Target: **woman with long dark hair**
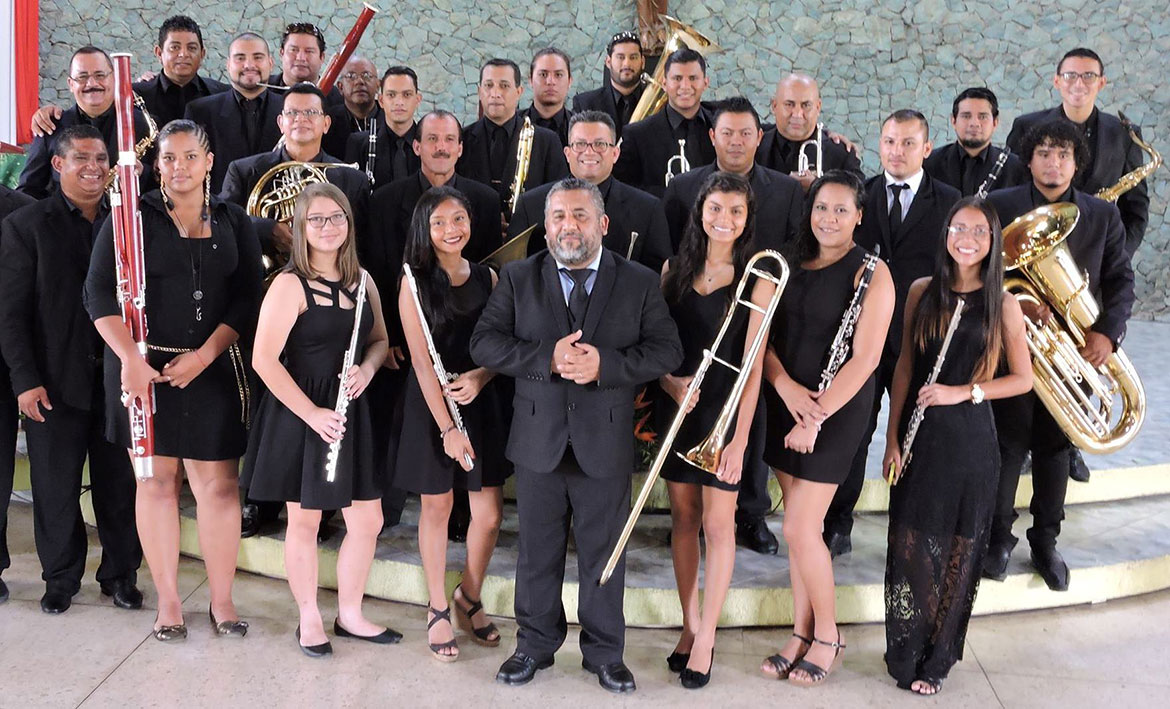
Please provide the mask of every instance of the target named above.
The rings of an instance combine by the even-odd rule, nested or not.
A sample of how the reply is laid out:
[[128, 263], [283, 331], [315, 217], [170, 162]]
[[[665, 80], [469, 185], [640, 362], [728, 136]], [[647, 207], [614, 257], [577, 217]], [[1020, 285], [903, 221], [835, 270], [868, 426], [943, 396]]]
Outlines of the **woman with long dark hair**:
[[209, 617], [218, 636], [243, 637], [249, 625], [240, 620], [231, 597], [241, 532], [238, 490], [239, 458], [246, 448], [249, 407], [245, 370], [237, 340], [252, 331], [260, 298], [262, 273], [259, 242], [245, 211], [210, 194], [209, 180], [213, 157], [204, 128], [188, 120], [174, 120], [159, 130], [157, 163], [161, 187], [140, 199], [147, 281], [146, 308], [150, 331], [146, 356], [140, 355], [121, 317], [121, 306], [117, 299], [112, 225], [108, 221], [96, 241], [86, 285], [86, 306], [108, 348], [105, 360], [107, 438], [130, 449], [129, 418], [119, 395], [122, 389], [141, 396], [154, 382], [154, 477], [137, 481], [135, 510], [138, 532], [159, 600], [153, 635], [162, 642], [187, 638], [178, 586], [180, 531], [179, 498], [185, 472], [196, 500], [198, 536], [210, 587]]
[[[901, 353], [895, 369], [883, 472], [897, 481], [891, 491], [885, 589], [887, 648], [885, 658], [889, 674], [904, 688], [923, 695], [937, 694], [951, 667], [960, 659], [987, 546], [998, 478], [999, 454], [996, 430], [989, 401], [1023, 394], [1031, 388], [1032, 377], [1023, 316], [1015, 297], [1003, 291], [1002, 233], [991, 202], [968, 196], [955, 204], [946, 218], [933, 276], [917, 280], [909, 289]], [[937, 360], [949, 323], [960, 301], [964, 306], [935, 384], [925, 383]], [[925, 411], [910, 451], [900, 449], [914, 408]], [[910, 465], [902, 471], [903, 462], [911, 451]]]
[[[412, 271], [419, 292], [413, 294], [404, 277], [399, 286], [398, 307], [412, 365], [404, 394], [403, 419], [396, 464], [395, 487], [421, 495], [418, 541], [428, 588], [428, 644], [435, 659], [451, 663], [459, 656], [445, 591], [447, 530], [456, 488], [467, 491], [472, 515], [467, 533], [467, 559], [460, 584], [455, 588], [452, 599], [459, 613], [457, 621], [479, 645], [496, 647], [501, 636], [484, 612], [479, 598], [486, 569], [495, 547], [502, 513], [502, 488], [508, 471], [503, 452], [507, 436], [491, 371], [475, 365], [469, 353], [471, 333], [497, 280], [494, 271], [462, 256], [471, 236], [471, 210], [466, 196], [451, 187], [429, 189], [415, 205], [403, 258]], [[438, 381], [417, 310], [420, 304], [435, 347], [446, 372], [459, 375], [451, 382]], [[458, 404], [466, 434], [456, 426], [443, 394]]]
[[834, 170], [817, 179], [810, 187], [799, 235], [786, 249], [793, 272], [773, 324], [771, 340], [764, 366], [768, 435], [764, 458], [778, 477], [784, 500], [783, 534], [787, 544], [794, 606], [794, 634], [778, 653], [766, 659], [760, 668], [765, 674], [803, 686], [819, 685], [833, 671], [844, 645], [835, 617], [835, 591], [831, 557], [822, 537], [822, 521], [838, 486], [845, 480], [867, 425], [873, 399], [874, 377], [894, 307], [894, 285], [887, 266], [876, 259], [851, 338], [844, 340], [849, 352], [828, 386], [822, 389], [822, 378], [844, 316], [869, 269], [872, 256], [853, 242], [854, 231], [862, 219], [863, 185], [852, 173]]
[[[751, 373], [739, 404], [735, 425], [722, 453], [719, 470], [713, 475], [687, 463], [677, 456], [668, 456], [660, 475], [667, 481], [672, 519], [671, 555], [683, 614], [683, 633], [667, 662], [671, 670], [679, 673], [684, 688], [701, 688], [708, 683], [712, 670], [716, 627], [731, 580], [735, 558], [735, 509], [746, 449], [756, 416], [762, 368], [762, 353], [748, 366]], [[663, 265], [662, 288], [684, 348], [684, 361], [675, 372], [660, 377], [659, 430], [666, 430], [681, 405], [706, 348], [710, 347], [734, 303], [734, 293], [753, 252], [755, 201], [748, 180], [738, 175], [717, 171], [703, 182], [677, 255]], [[738, 375], [720, 364], [709, 367], [698, 394], [685, 402], [689, 412], [674, 442], [674, 451], [684, 453], [702, 440], [713, 427]], [[746, 346], [763, 325], [761, 314], [739, 306], [716, 356], [739, 364]], [[751, 287], [751, 301], [765, 308], [775, 286], [759, 279]], [[700, 528], [706, 540], [706, 563], [703, 602], [699, 604]], [[754, 435], [763, 436], [758, 425]]]
[[[304, 189], [295, 202], [290, 263], [273, 281], [262, 303], [252, 365], [267, 387], [258, 408], [245, 462], [243, 480], [254, 500], [287, 502], [288, 523], [285, 538], [285, 564], [289, 585], [299, 609], [297, 644], [306, 655], [319, 658], [332, 653], [317, 603], [318, 585], [317, 535], [323, 510], [341, 509], [347, 529], [337, 559], [338, 615], [333, 626], [335, 635], [383, 644], [399, 642], [402, 634], [369, 621], [361, 611], [364, 592], [382, 522], [380, 475], [375, 469], [373, 447], [382, 443], [373, 439], [368, 398], [361, 396], [388, 352], [387, 340], [378, 291], [372, 278], [367, 278], [353, 366], [341, 371], [354, 329], [362, 271], [358, 264], [352, 210], [343, 192], [329, 183], [316, 183]], [[341, 441], [333, 479], [327, 479], [326, 456], [333, 442]], [[344, 416], [334, 409], [342, 385], [350, 400]]]

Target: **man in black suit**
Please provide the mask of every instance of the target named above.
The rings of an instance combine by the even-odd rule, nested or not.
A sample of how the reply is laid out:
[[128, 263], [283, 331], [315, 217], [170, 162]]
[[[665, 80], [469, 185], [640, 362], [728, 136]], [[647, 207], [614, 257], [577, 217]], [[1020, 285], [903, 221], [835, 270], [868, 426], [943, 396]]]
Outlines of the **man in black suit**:
[[[306, 22], [295, 22], [287, 25], [282, 35], [279, 53], [282, 72], [271, 76], [270, 83], [281, 93], [286, 93], [288, 89], [299, 83], [306, 82], [315, 84], [319, 81], [326, 49], [324, 35], [316, 25]], [[331, 88], [325, 100], [326, 106], [331, 107], [341, 104], [345, 101], [336, 85]]]
[[608, 44], [605, 62], [609, 77], [609, 84], [593, 90], [580, 93], [573, 98], [572, 112], [595, 110], [605, 112], [615, 123], [617, 136], [619, 140], [643, 93], [643, 84], [641, 79], [645, 65], [641, 42], [636, 32], [624, 31], [614, 35]]
[[624, 644], [624, 560], [606, 585], [599, 585], [600, 574], [619, 537], [629, 507], [630, 479], [635, 463], [632, 429], [635, 393], [644, 384], [682, 364], [682, 347], [660, 290], [658, 275], [601, 247], [608, 221], [599, 189], [584, 180], [569, 177], [553, 187], [548, 194], [545, 223], [548, 250], [505, 267], [471, 338], [471, 354], [477, 364], [515, 378], [514, 414], [506, 454], [517, 468], [517, 501], [520, 520], [515, 610], [518, 627], [516, 652], [501, 666], [496, 680], [516, 686], [531, 681], [537, 670], [550, 667], [568, 632], [561, 598], [569, 527], [573, 528], [578, 560], [580, 643], [584, 666], [609, 691], [634, 692], [635, 679], [622, 660]]
[[533, 125], [547, 128], [556, 133], [563, 146], [568, 144], [568, 128], [570, 115], [565, 105], [572, 82], [570, 59], [565, 52], [555, 47], [545, 47], [535, 54], [530, 64], [530, 84], [533, 94], [533, 104], [522, 114], [531, 119]]
[[[1102, 59], [1092, 49], [1076, 48], [1066, 53], [1058, 64], [1053, 81], [1062, 98], [1061, 106], [1020, 116], [1014, 122], [1006, 142], [1013, 151], [1022, 152], [1023, 138], [1031, 127], [1054, 118], [1064, 118], [1074, 123], [1080, 130], [1088, 145], [1088, 154], [1084, 167], [1077, 172], [1074, 182], [1075, 189], [1091, 194], [1115, 184], [1121, 176], [1137, 168], [1147, 160], [1147, 156], [1132, 140], [1127, 129], [1116, 116], [1099, 110], [1095, 105], [1096, 98], [1107, 83]], [[1116, 200], [1126, 234], [1126, 251], [1132, 256], [1141, 244], [1148, 223], [1149, 199], [1147, 183], [1143, 181]]]
[[[778, 84], [771, 102], [771, 108], [777, 124], [764, 131], [756, 156], [757, 163], [774, 170], [790, 175], [801, 182], [802, 188], [805, 192], [815, 178], [818, 167], [814, 149], [808, 148], [804, 151], [809, 160], [809, 170], [803, 174], [798, 170], [800, 147], [805, 141], [815, 138], [822, 107], [818, 84], [811, 76], [799, 73], [793, 73], [784, 77]], [[821, 172], [836, 169], [848, 170], [864, 180], [859, 158], [848, 146], [832, 138], [827, 130], [822, 131], [821, 147], [823, 164]]]
[[[114, 79], [112, 62], [104, 50], [91, 46], [85, 46], [75, 51], [70, 62], [68, 85], [76, 103], [60, 115], [53, 133], [37, 136], [27, 150], [26, 161], [20, 176], [17, 190], [37, 199], [43, 199], [58, 190], [58, 172], [51, 167], [56, 144], [62, 130], [71, 126], [86, 125], [95, 127], [104, 140], [109, 155], [116, 155], [118, 134], [114, 105]], [[149, 154], [142, 161], [141, 180], [144, 192], [155, 186]], [[147, 121], [138, 108], [133, 110], [136, 140], [146, 137], [148, 133]]]
[[946, 217], [951, 207], [961, 197], [957, 189], [932, 178], [922, 167], [932, 149], [926, 117], [916, 110], [904, 109], [892, 113], [882, 124], [879, 152], [884, 172], [867, 181], [863, 221], [855, 233], [855, 243], [878, 254], [890, 268], [896, 291], [895, 309], [884, 350], [876, 373], [875, 402], [869, 423], [845, 483], [839, 487], [826, 515], [824, 530], [825, 541], [833, 557], [850, 552], [854, 508], [863, 487], [869, 442], [874, 432], [884, 392], [889, 391], [900, 348], [904, 307], [908, 290], [913, 281], [932, 273]]
[[[414, 70], [405, 66], [390, 66], [382, 76], [378, 101], [381, 109], [381, 119], [376, 122], [374, 161], [371, 187], [375, 189], [408, 176], [419, 169], [419, 158], [413, 147], [417, 137], [416, 112], [421, 102], [421, 95]], [[370, 150], [370, 137], [368, 132], [360, 132], [349, 136], [344, 155], [347, 162], [354, 163], [370, 178], [371, 172], [368, 165]]]
[[1018, 156], [1010, 151], [992, 145], [992, 137], [999, 124], [999, 110], [997, 96], [987, 87], [972, 87], [964, 90], [953, 100], [951, 124], [956, 134], [956, 141], [933, 151], [924, 163], [924, 168], [931, 177], [959, 189], [962, 196], [975, 195], [985, 184], [984, 195], [993, 190], [1030, 182], [1030, 175]]
[[[516, 168], [516, 155], [523, 119], [516, 109], [523, 90], [519, 66], [511, 60], [492, 58], [481, 67], [478, 95], [484, 116], [463, 128], [463, 152], [456, 166], [458, 174], [492, 187], [500, 196], [501, 205], [506, 208], [511, 195]], [[550, 130], [535, 125], [530, 160], [523, 190], [529, 189], [564, 177], [568, 172], [559, 138]]]
[[87, 537], [79, 499], [86, 458], [103, 558], [95, 574], [104, 595], [112, 595], [116, 605], [129, 609], [142, 607], [142, 595], [134, 585], [142, 556], [135, 526], [135, 482], [127, 451], [105, 440], [104, 398], [100, 340], [83, 307], [82, 292], [94, 239], [108, 213], [103, 185], [110, 164], [103, 137], [95, 127], [82, 125], [57, 130], [52, 166], [59, 174], [60, 190], [43, 200], [13, 212], [0, 225], [0, 349], [10, 369], [11, 383], [25, 421], [33, 496], [34, 535], [47, 589], [40, 603], [44, 613], [64, 613], [80, 588], [87, 556]]
[[[597, 186], [603, 197], [609, 227], [603, 238], [604, 247], [659, 272], [664, 262], [672, 253], [665, 214], [660, 200], [647, 193], [624, 184], [612, 177], [612, 171], [621, 149], [616, 144], [616, 128], [608, 114], [598, 111], [586, 111], [574, 114], [570, 122], [570, 142], [564, 150], [573, 176]], [[522, 194], [508, 229], [509, 238], [513, 238], [533, 225], [537, 225], [529, 239], [529, 253], [533, 254], [545, 248], [544, 216], [545, 200], [552, 184], [536, 188]]]
[[235, 37], [230, 44], [227, 62], [227, 69], [231, 90], [193, 101], [186, 106], [185, 117], [202, 125], [208, 135], [211, 151], [215, 156], [211, 172], [211, 188], [214, 193], [220, 191], [229, 166], [235, 160], [271, 151], [281, 137], [277, 119], [283, 107], [284, 95], [268, 90], [265, 85], [273, 65], [266, 40], [251, 32], [244, 32]]
[[[0, 574], [10, 566], [11, 559], [8, 551], [6, 531], [7, 527], [7, 514], [14, 481], [16, 445], [19, 411], [16, 398], [12, 389], [10, 371], [4, 359], [0, 356]], [[0, 184], [0, 224], [11, 212], [35, 202], [33, 198]], [[0, 604], [8, 599], [9, 591], [5, 583], [0, 578]]]
[[364, 132], [367, 136], [369, 131], [383, 122], [382, 111], [377, 100], [379, 75], [373, 62], [359, 55], [353, 55], [347, 62], [337, 82], [344, 101], [339, 105], [327, 106], [327, 113], [331, 120], [331, 125], [323, 140], [323, 149], [329, 154], [345, 157], [350, 136]]
[[[1091, 365], [1101, 366], [1123, 341], [1134, 300], [1134, 281], [1119, 209], [1074, 187], [1076, 171], [1083, 168], [1089, 151], [1079, 128], [1060, 117], [1033, 127], [1024, 137], [1019, 154], [1026, 161], [1032, 175], [1031, 183], [994, 192], [989, 196], [1004, 224], [1038, 207], [1058, 202], [1071, 202], [1079, 208], [1079, 221], [1065, 241], [1078, 268], [1086, 272], [1090, 292], [1100, 306], [1100, 315], [1087, 331], [1080, 353]], [[1051, 590], [1062, 591], [1068, 588], [1069, 570], [1056, 546], [1062, 520], [1072, 446], [1044, 405], [1031, 393], [994, 402], [1002, 461], [995, 515], [983, 571], [985, 577], [1002, 580], [1016, 539], [1010, 531], [1017, 514], [1013, 510], [1019, 476], [1029, 451], [1031, 455], [1033, 493], [1030, 508], [1034, 523], [1027, 533], [1032, 563]], [[1024, 304], [1027, 317], [1042, 322], [1052, 316], [1050, 310]]]
[[[664, 59], [664, 88], [668, 102], [662, 111], [628, 126], [623, 133], [622, 153], [615, 167], [615, 175], [619, 180], [660, 197], [665, 192], [665, 177], [670, 160], [683, 152], [690, 169], [710, 164], [716, 157], [710, 136], [712, 123], [709, 111], [701, 102], [702, 95], [709, 85], [704, 57], [694, 50], [683, 47]], [[671, 172], [680, 173], [676, 166]]]

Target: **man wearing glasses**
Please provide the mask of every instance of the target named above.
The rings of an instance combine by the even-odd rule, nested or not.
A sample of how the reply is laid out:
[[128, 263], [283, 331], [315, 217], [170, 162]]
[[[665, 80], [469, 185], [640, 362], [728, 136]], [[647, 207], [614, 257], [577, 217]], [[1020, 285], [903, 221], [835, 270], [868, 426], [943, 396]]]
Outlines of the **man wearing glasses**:
[[[57, 123], [57, 130], [52, 134], [35, 137], [26, 154], [26, 162], [20, 177], [17, 190], [36, 199], [43, 199], [59, 190], [59, 175], [52, 169], [51, 162], [57, 140], [63, 129], [76, 125], [90, 125], [95, 127], [103, 137], [109, 155], [117, 155], [117, 127], [114, 106], [114, 81], [112, 64], [106, 52], [93, 46], [86, 46], [77, 50], [71, 57], [68, 84], [75, 101], [73, 106], [63, 111]], [[148, 133], [145, 117], [135, 107], [134, 116], [136, 140], [145, 137]], [[141, 174], [142, 180], [141, 191], [148, 191], [156, 186], [150, 164], [145, 164]]]
[[366, 132], [378, 126], [383, 113], [378, 103], [378, 76], [376, 67], [371, 60], [354, 54], [346, 63], [337, 82], [343, 101], [340, 105], [327, 105], [326, 111], [331, 120], [331, 125], [323, 140], [323, 147], [329, 154], [345, 157], [349, 137], [355, 133]]
[[[279, 91], [285, 91], [298, 83], [305, 82], [316, 84], [319, 80], [326, 49], [326, 45], [323, 33], [312, 23], [298, 22], [287, 25], [282, 36], [279, 54], [282, 72], [271, 76], [269, 85]], [[326, 106], [331, 107], [345, 103], [342, 95], [335, 84], [325, 99]]]

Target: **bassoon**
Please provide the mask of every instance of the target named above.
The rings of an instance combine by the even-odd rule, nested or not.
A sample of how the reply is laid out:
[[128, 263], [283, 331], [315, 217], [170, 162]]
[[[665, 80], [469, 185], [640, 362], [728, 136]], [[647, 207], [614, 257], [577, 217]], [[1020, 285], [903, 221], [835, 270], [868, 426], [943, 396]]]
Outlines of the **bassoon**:
[[349, 59], [355, 50], [368, 25], [378, 10], [366, 2], [355, 23], [341, 44], [324, 71], [317, 85], [324, 95], [328, 95]]

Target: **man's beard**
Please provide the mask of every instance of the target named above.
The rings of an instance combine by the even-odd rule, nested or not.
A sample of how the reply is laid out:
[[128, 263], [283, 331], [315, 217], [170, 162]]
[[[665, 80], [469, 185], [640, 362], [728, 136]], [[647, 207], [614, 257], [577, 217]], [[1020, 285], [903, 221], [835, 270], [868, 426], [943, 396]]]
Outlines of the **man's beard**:
[[970, 150], [980, 149], [987, 145], [990, 141], [967, 139], [961, 139], [957, 142], [963, 147]]
[[635, 88], [641, 81], [641, 75], [635, 72], [630, 80], [627, 81], [620, 78], [620, 74], [610, 74], [613, 81], [623, 88], [630, 89]]
[[576, 266], [586, 264], [591, 254], [590, 243], [578, 232], [570, 232], [560, 236], [577, 236], [579, 246], [573, 247], [565, 246], [559, 238], [553, 240], [549, 247], [551, 252], [558, 261], [564, 264]]

